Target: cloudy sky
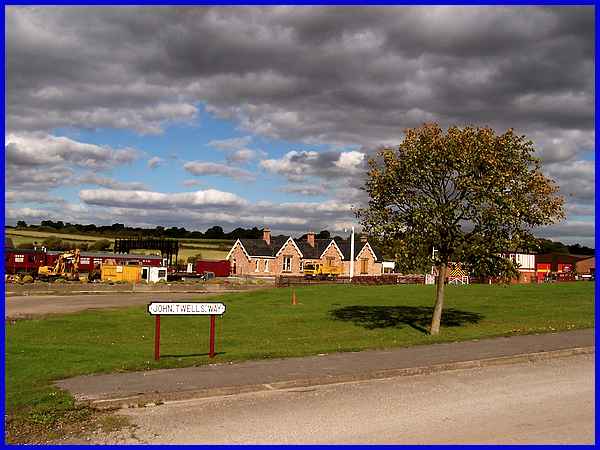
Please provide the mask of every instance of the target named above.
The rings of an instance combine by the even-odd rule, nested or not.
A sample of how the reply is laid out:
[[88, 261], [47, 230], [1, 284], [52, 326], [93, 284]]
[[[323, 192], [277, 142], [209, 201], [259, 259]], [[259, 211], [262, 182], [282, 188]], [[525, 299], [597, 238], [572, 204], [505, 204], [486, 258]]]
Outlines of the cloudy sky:
[[546, 173], [558, 181], [567, 200], [567, 221], [537, 233], [554, 239], [594, 245], [594, 7], [397, 7], [225, 7], [163, 8], [89, 7], [6, 7], [5, 14], [6, 61], [5, 212], [9, 225], [21, 219], [33, 224], [48, 219], [82, 223], [179, 226], [202, 230], [217, 224], [228, 230], [238, 226], [269, 226], [276, 231], [301, 233], [309, 229], [340, 230], [355, 222], [352, 209], [366, 201], [361, 188], [368, 156], [380, 145], [400, 143], [403, 129], [434, 120], [444, 125], [486, 125], [502, 132], [511, 126], [534, 141]]

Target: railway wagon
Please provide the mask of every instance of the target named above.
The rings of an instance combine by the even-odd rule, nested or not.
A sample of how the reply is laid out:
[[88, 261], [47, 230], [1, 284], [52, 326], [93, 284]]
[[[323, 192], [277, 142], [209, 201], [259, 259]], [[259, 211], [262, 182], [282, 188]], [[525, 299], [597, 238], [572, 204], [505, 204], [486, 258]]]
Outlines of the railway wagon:
[[[40, 266], [51, 266], [55, 264], [59, 256], [65, 252], [59, 251], [44, 251], [40, 249], [25, 249], [5, 248], [5, 274], [28, 273], [35, 275]], [[97, 266], [109, 260], [113, 260], [118, 264], [123, 265], [140, 264], [146, 266], [162, 266], [164, 263], [162, 256], [146, 255], [124, 254], [117, 254], [106, 252], [87, 252], [85, 251], [80, 253], [79, 273], [85, 273], [90, 272]]]
[[195, 266], [195, 273], [200, 275], [206, 272], [212, 272], [218, 277], [227, 277], [230, 275], [231, 267], [229, 260], [197, 260]]
[[37, 274], [38, 267], [46, 265], [47, 257], [47, 253], [40, 250], [5, 248], [5, 256], [4, 254], [5, 262], [4, 269], [6, 274], [24, 273]]

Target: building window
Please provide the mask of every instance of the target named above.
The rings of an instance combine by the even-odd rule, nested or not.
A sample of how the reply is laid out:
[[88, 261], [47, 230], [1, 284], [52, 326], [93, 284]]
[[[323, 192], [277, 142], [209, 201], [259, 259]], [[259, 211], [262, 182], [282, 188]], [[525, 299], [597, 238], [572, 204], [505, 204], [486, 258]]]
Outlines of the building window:
[[290, 256], [284, 256], [283, 259], [283, 272], [291, 272], [292, 270], [291, 266], [292, 264], [292, 257]]
[[265, 260], [264, 271], [265, 272], [269, 272], [269, 260]]
[[364, 258], [360, 260], [360, 264], [361, 274], [367, 274], [368, 272], [368, 259]]
[[24, 262], [24, 255], [17, 255], [19, 254], [15, 255], [15, 262], [20, 263]]
[[333, 267], [335, 265], [334, 262], [335, 258], [333, 257], [327, 257], [326, 260], [326, 266], [331, 267]]
[[300, 262], [300, 272], [303, 272], [304, 270], [304, 262], [302, 259]]

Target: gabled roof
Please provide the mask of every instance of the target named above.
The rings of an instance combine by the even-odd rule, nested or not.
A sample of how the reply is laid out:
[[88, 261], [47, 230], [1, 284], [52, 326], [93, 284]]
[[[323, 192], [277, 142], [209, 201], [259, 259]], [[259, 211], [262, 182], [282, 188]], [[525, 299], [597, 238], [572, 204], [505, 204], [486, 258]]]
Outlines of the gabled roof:
[[367, 241], [363, 246], [358, 255], [355, 256], [357, 259], [359, 255], [365, 251], [366, 251], [370, 252], [375, 260], [377, 260], [379, 259], [369, 243]]
[[[344, 260], [351, 260], [351, 250], [350, 239], [342, 241], [336, 241], [338, 246], [344, 255]], [[354, 258], [356, 259], [358, 255], [367, 243], [361, 241], [357, 239], [354, 243]], [[380, 261], [384, 259], [383, 258], [380, 251], [375, 247], [369, 244], [369, 246], [373, 253], [376, 261]]]
[[[319, 239], [315, 239], [315, 245], [311, 246], [307, 241], [287, 236], [276, 236], [271, 238], [270, 244], [268, 244], [262, 239], [238, 239], [232, 248], [239, 242], [246, 253], [248, 257], [273, 257], [277, 256], [288, 241], [292, 243], [296, 248], [303, 259], [320, 259], [322, 255], [330, 245], [334, 245], [341, 254], [345, 261], [350, 261], [350, 240]], [[354, 257], [356, 258], [367, 243], [362, 242], [357, 239], [354, 245]], [[383, 260], [381, 253], [377, 248], [369, 244], [368, 247], [375, 257], [376, 261]], [[227, 257], [230, 258], [231, 250]]]
[[289, 237], [281, 246], [280, 248], [275, 255], [275, 256], [279, 256], [279, 254], [283, 249], [288, 242], [292, 242], [291, 243], [295, 248], [303, 259], [304, 257], [304, 256], [302, 252], [298, 247], [298, 246], [293, 238]]
[[237, 244], [238, 244], [248, 259], [250, 258], [249, 254], [248, 253], [243, 245], [240, 240], [241, 239], [237, 239], [232, 247], [228, 253], [226, 257], [227, 261], [230, 258]]
[[306, 240], [298, 239], [294, 239], [295, 243], [300, 249], [305, 259], [320, 259], [322, 254], [325, 250], [331, 243], [332, 239], [315, 239], [315, 243], [314, 247], [309, 244]]
[[344, 256], [342, 252], [337, 244], [334, 239], [331, 239], [330, 242], [324, 250], [320, 253], [320, 257], [322, 257], [325, 252], [327, 251], [330, 246], [334, 246], [334, 247], [340, 255], [340, 256], [343, 261], [344, 257]]

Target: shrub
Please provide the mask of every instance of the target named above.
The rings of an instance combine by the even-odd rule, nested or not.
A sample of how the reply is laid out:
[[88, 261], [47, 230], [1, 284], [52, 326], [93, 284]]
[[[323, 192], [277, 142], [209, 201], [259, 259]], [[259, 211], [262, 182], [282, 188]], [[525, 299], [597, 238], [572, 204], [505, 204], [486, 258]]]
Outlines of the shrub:
[[187, 263], [194, 263], [198, 260], [201, 260], [202, 258], [202, 253], [197, 253], [196, 255], [188, 257], [187, 259]]
[[93, 251], [101, 251], [108, 250], [112, 244], [110, 240], [106, 239], [102, 239], [94, 242], [88, 246], [88, 250]]
[[25, 283], [33, 283], [34, 280], [32, 276], [30, 275], [26, 275], [22, 277], [22, 282]]
[[55, 236], [50, 236], [43, 241], [43, 246], [47, 248], [49, 250], [63, 250], [67, 249], [64, 242], [59, 238]]

